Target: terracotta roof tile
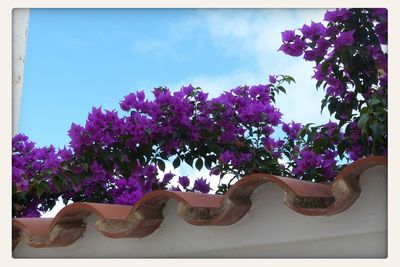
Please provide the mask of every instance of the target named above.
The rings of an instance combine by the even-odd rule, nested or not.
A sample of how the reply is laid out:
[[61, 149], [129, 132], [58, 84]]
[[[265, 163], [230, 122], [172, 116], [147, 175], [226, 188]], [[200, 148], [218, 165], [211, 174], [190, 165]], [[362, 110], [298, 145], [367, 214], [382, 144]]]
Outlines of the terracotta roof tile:
[[377, 156], [361, 159], [349, 165], [340, 172], [331, 184], [323, 184], [313, 183], [296, 179], [264, 174], [254, 174], [244, 177], [232, 186], [225, 195], [213, 195], [197, 193], [162, 191], [154, 191], [145, 195], [133, 206], [93, 203], [73, 203], [60, 210], [55, 218], [16, 218], [12, 220], [13, 230], [13, 248], [22, 240], [34, 247], [67, 246], [81, 238], [85, 230], [84, 218], [93, 213], [97, 218], [95, 225], [96, 229], [104, 235], [112, 238], [129, 237], [143, 237], [151, 234], [159, 227], [163, 220], [162, 210], [168, 200], [174, 199], [179, 203], [178, 214], [187, 222], [194, 225], [230, 225], [241, 219], [248, 211], [251, 205], [250, 196], [256, 188], [265, 183], [271, 182], [281, 187], [284, 192], [284, 203], [293, 210], [299, 213], [310, 216], [333, 215], [348, 209], [357, 199], [361, 192], [358, 179], [362, 172], [374, 166], [381, 165], [387, 165], [387, 157]]

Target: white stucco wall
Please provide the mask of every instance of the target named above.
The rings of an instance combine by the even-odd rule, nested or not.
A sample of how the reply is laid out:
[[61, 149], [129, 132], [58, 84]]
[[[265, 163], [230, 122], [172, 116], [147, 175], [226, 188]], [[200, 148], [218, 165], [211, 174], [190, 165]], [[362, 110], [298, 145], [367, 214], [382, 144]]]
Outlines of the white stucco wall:
[[23, 9], [19, 8], [13, 10], [12, 17], [12, 42], [13, 46], [12, 53], [12, 110], [13, 117], [12, 124], [12, 131], [13, 135], [18, 132], [18, 127], [20, 108], [21, 96], [22, 92], [24, 68], [26, 46], [28, 31], [29, 13], [29, 9]]
[[234, 225], [223, 227], [201, 227], [188, 224], [177, 215], [177, 202], [169, 201], [164, 211], [165, 219], [160, 228], [148, 237], [140, 239], [131, 238], [117, 239], [107, 238], [96, 231], [93, 226], [95, 218], [91, 216], [87, 218], [88, 228], [82, 238], [70, 246], [57, 248], [32, 248], [22, 242], [17, 246], [13, 253], [13, 257], [194, 257], [387, 257], [387, 176], [386, 167], [375, 167], [362, 174], [361, 181], [362, 194], [352, 207], [344, 212], [330, 217], [314, 217], [298, 214], [286, 207], [282, 201], [283, 191], [277, 186], [273, 184], [266, 184], [258, 188], [252, 196], [253, 205], [247, 215]]

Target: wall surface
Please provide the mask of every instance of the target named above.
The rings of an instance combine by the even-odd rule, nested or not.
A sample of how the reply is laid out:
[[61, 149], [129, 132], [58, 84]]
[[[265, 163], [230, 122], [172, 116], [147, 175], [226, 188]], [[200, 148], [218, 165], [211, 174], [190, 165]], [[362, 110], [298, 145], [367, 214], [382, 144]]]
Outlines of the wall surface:
[[285, 206], [283, 202], [283, 191], [273, 183], [265, 184], [257, 189], [252, 196], [253, 205], [245, 217], [233, 225], [222, 227], [201, 227], [188, 224], [177, 215], [177, 202], [169, 201], [163, 211], [165, 219], [159, 229], [146, 238], [138, 239], [133, 238], [113, 239], [104, 236], [94, 229], [95, 217], [87, 217], [87, 229], [82, 239], [67, 247], [51, 248], [32, 248], [23, 242], [19, 243], [13, 253], [13, 257], [109, 257], [225, 257], [377, 257], [387, 257], [387, 172], [386, 167], [380, 166], [369, 169], [361, 175], [360, 180], [362, 192], [359, 198], [350, 209], [336, 215], [328, 217], [322, 216], [307, 216], [299, 214]]
[[13, 47], [12, 54], [12, 110], [13, 117], [12, 128], [13, 135], [18, 132], [18, 126], [20, 107], [21, 98], [23, 82], [23, 78], [26, 46], [28, 31], [29, 13], [29, 9], [14, 9], [12, 16], [12, 43]]

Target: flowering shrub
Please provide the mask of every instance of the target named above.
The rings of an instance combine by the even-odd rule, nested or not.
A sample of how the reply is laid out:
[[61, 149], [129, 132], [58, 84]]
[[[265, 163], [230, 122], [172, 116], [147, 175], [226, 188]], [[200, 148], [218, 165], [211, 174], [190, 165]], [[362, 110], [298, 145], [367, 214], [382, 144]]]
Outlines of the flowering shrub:
[[312, 23], [297, 30], [289, 30], [282, 32], [283, 45], [278, 49], [291, 56], [297, 57], [302, 56], [307, 61], [315, 62], [315, 73], [313, 77], [316, 81], [317, 88], [322, 86], [326, 94], [322, 101], [321, 112], [326, 106], [330, 113], [338, 121], [340, 129], [344, 128], [345, 138], [338, 144], [337, 151], [342, 158], [347, 151], [351, 160], [355, 160], [363, 156], [386, 154], [387, 150], [387, 52], [385, 52], [387, 43], [387, 9], [338, 9], [326, 12], [324, 18], [325, 23]]
[[[154, 100], [148, 100], [142, 91], [129, 94], [121, 101], [120, 108], [129, 114], [120, 118], [117, 112], [95, 108], [88, 115], [85, 126], [81, 126], [73, 123], [68, 133], [71, 139], [68, 148], [57, 151], [53, 148], [36, 148], [26, 135], [18, 134], [13, 139], [13, 169], [14, 216], [37, 216], [39, 211], [46, 211], [54, 206], [57, 197], [62, 196], [63, 200], [101, 202], [124, 204], [134, 204], [145, 193], [153, 190], [162, 189], [208, 193], [211, 189], [208, 180], [201, 178], [195, 180], [193, 185], [187, 176], [178, 177], [178, 184], [173, 186], [170, 182], [175, 175], [167, 172], [160, 180], [158, 177], [159, 171], [165, 171], [165, 162], [173, 158], [173, 165], [175, 169], [183, 162], [199, 170], [205, 167], [213, 174], [223, 175], [234, 172], [236, 178], [248, 173], [247, 169], [256, 168], [261, 171], [278, 174], [280, 169], [276, 156], [278, 144], [271, 136], [273, 128], [281, 124], [281, 112], [273, 105], [275, 94], [284, 90], [282, 83], [294, 81], [290, 76], [271, 76], [272, 83], [264, 85], [238, 87], [213, 99], [208, 99], [208, 95], [199, 88], [191, 86], [182, 87], [180, 91], [172, 93], [168, 88], [155, 88], [153, 92]], [[224, 193], [233, 181], [221, 187], [220, 193]]]
[[53, 146], [40, 148], [36, 147], [33, 142], [29, 141], [27, 136], [18, 133], [12, 140], [13, 153], [12, 158], [12, 168], [13, 216], [35, 217], [40, 216], [39, 211], [45, 211], [51, 209], [55, 204], [55, 202], [60, 195], [60, 190], [57, 178], [60, 163], [69, 156], [69, 151], [65, 149], [61, 149], [56, 152]]
[[[114, 111], [93, 108], [83, 126], [72, 123], [68, 133], [70, 138], [69, 147], [56, 150], [53, 146], [38, 148], [25, 135], [19, 134], [13, 137], [13, 216], [35, 217], [52, 208], [59, 197], [67, 204], [68, 200], [113, 203], [133, 205], [146, 193], [157, 189], [208, 193], [212, 190], [208, 181], [202, 177], [192, 181], [186, 176], [177, 177], [177, 183], [172, 183], [175, 173], [165, 173], [166, 161], [171, 161], [174, 169], [185, 163], [199, 170], [205, 168], [213, 175], [220, 176], [220, 182], [214, 193], [223, 195], [238, 178], [251, 173], [261, 172], [319, 182], [330, 182], [342, 167], [339, 159], [355, 160], [362, 156], [387, 153], [387, 53], [383, 51], [387, 38], [387, 10], [377, 9], [339, 9], [325, 13], [325, 23], [312, 22], [298, 30], [283, 32], [281, 51], [295, 57], [303, 55], [304, 59], [316, 63], [314, 79], [324, 88], [326, 95], [322, 102], [322, 109], [327, 107], [336, 120], [319, 126], [294, 122], [286, 123], [282, 121], [282, 116], [275, 104], [275, 96], [280, 92], [286, 93], [283, 84], [295, 82], [292, 77], [285, 75], [269, 75], [269, 83], [264, 85], [240, 86], [211, 99], [200, 88], [189, 85], [174, 93], [164, 87], [154, 88], [152, 101], [141, 91], [127, 95], [120, 103], [120, 107], [126, 114], [121, 117]], [[274, 131], [280, 128], [286, 134], [279, 139], [273, 137]], [[229, 182], [223, 184], [222, 179], [227, 173], [234, 176]]]

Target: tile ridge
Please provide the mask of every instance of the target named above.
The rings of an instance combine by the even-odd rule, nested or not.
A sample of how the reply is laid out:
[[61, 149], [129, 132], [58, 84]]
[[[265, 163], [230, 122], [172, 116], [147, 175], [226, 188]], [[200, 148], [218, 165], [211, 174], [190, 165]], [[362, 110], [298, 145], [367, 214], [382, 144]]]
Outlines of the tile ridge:
[[16, 218], [12, 220], [13, 232], [13, 250], [21, 239], [31, 246], [36, 247], [67, 246], [82, 237], [86, 227], [84, 221], [86, 217], [92, 214], [96, 216], [95, 228], [104, 235], [112, 238], [131, 237], [144, 237], [153, 233], [161, 224], [164, 218], [162, 212], [166, 202], [172, 199], [178, 202], [178, 215], [189, 224], [200, 226], [208, 225], [220, 226], [233, 224], [238, 221], [247, 213], [251, 206], [251, 196], [254, 190], [265, 183], [273, 183], [279, 186], [284, 192], [283, 202], [291, 209], [304, 215], [313, 216], [330, 216], [341, 212], [347, 209], [356, 201], [360, 194], [359, 177], [365, 171], [377, 165], [387, 165], [387, 157], [381, 156], [373, 156], [360, 159], [348, 165], [337, 175], [332, 184], [313, 183], [297, 179], [260, 173], [245, 176], [232, 186], [225, 195], [216, 195], [187, 192], [179, 192], [159, 190], [147, 193], [133, 206], [112, 204], [79, 202], [73, 203], [61, 209], [54, 218]]

